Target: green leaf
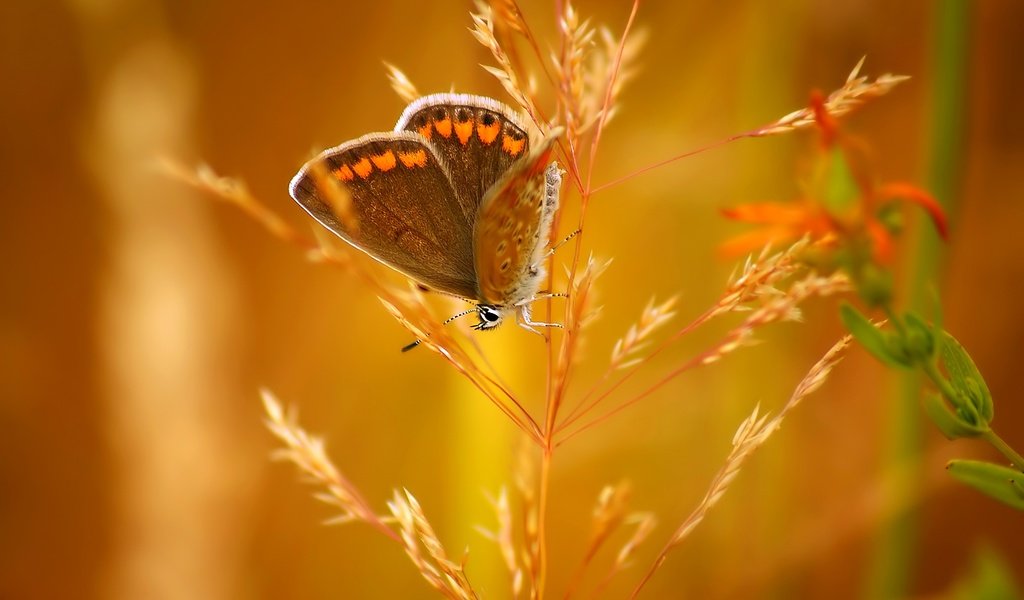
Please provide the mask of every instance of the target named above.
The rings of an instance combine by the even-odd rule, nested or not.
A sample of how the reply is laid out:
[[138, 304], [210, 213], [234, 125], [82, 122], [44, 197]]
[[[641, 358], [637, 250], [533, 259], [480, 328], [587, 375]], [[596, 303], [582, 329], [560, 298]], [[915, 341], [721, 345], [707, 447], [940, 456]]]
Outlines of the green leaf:
[[922, 402], [924, 411], [947, 439], [968, 438], [977, 437], [989, 430], [987, 426], [980, 426], [973, 422], [969, 418], [965, 418], [950, 408], [940, 393], [926, 393]]
[[963, 400], [969, 401], [973, 408], [986, 423], [994, 418], [994, 408], [991, 395], [983, 377], [969, 355], [956, 339], [947, 332], [942, 332], [941, 352], [942, 362], [949, 377], [950, 383], [953, 388]]
[[1021, 488], [1020, 482], [1024, 477], [1024, 473], [1012, 468], [981, 461], [967, 460], [952, 460], [947, 465], [947, 471], [957, 480], [1011, 507], [1024, 511], [1024, 493]]
[[910, 363], [905, 354], [893, 350], [893, 339], [873, 325], [866, 317], [850, 304], [844, 303], [840, 308], [841, 319], [845, 326], [850, 332], [864, 347], [870, 353], [886, 365], [897, 367], [908, 367]]

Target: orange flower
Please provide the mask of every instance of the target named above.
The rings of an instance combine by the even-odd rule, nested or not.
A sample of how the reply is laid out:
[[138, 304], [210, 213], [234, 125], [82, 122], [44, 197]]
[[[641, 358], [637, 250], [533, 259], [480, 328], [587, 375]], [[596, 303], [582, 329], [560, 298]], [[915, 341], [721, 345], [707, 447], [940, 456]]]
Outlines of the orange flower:
[[810, 104], [820, 136], [821, 148], [818, 167], [809, 195], [792, 202], [768, 202], [748, 204], [722, 211], [727, 218], [761, 226], [755, 230], [733, 237], [721, 246], [723, 252], [730, 255], [754, 252], [768, 245], [790, 244], [806, 236], [819, 240], [831, 234], [841, 243], [853, 244], [866, 243], [875, 262], [886, 263], [892, 258], [893, 233], [880, 217], [893, 202], [903, 201], [918, 205], [926, 210], [943, 240], [948, 236], [946, 218], [938, 202], [924, 190], [903, 182], [877, 184], [857, 141], [843, 135], [836, 120], [826, 109], [824, 96], [815, 91]]
[[722, 214], [729, 219], [763, 226], [749, 232], [735, 236], [720, 246], [721, 251], [728, 256], [735, 256], [758, 251], [766, 246], [790, 244], [809, 234], [814, 239], [820, 239], [832, 230], [831, 220], [811, 200], [801, 199], [794, 202], [773, 202], [753, 203], [722, 210]]

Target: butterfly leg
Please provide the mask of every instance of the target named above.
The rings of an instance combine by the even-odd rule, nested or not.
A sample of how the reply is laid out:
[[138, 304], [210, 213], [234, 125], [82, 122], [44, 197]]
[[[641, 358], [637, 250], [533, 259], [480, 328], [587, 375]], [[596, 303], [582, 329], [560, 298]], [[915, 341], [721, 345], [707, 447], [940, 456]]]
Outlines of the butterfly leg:
[[[540, 327], [563, 328], [562, 324], [556, 323], [536, 322], [532, 320], [530, 307], [528, 303], [524, 303], [518, 306], [517, 317], [517, 322], [521, 327], [539, 335], [544, 335], [534, 327]], [[531, 302], [538, 298], [531, 298], [530, 301]]]

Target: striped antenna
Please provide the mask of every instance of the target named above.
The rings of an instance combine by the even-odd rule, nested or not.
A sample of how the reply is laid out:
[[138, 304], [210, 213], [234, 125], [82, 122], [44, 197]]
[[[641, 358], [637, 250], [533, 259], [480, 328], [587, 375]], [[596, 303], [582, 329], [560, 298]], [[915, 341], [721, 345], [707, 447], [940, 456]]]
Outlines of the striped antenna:
[[[475, 307], [454, 315], [442, 322], [442, 325], [446, 325], [457, 319], [477, 311]], [[415, 348], [421, 344], [422, 340], [418, 339], [400, 349], [402, 353], [407, 352]]]

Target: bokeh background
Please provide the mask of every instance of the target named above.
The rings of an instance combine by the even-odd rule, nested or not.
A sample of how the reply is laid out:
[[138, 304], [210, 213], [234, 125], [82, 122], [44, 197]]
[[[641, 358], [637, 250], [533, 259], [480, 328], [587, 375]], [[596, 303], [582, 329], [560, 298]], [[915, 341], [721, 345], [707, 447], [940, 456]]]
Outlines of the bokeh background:
[[[454, 90], [506, 97], [478, 64], [491, 59], [469, 34], [469, 2], [67, 0], [0, 2], [0, 241], [5, 258], [0, 317], [0, 598], [425, 598], [433, 595], [397, 546], [364, 526], [322, 527], [332, 510], [312, 499], [290, 465], [273, 463], [257, 391], [263, 385], [299, 409], [305, 427], [325, 435], [334, 460], [381, 511], [392, 489], [405, 486], [417, 496], [453, 555], [470, 548], [469, 574], [486, 597], [503, 598], [508, 588], [497, 551], [474, 528], [494, 525], [485, 495], [511, 483], [522, 440], [512, 425], [430, 352], [398, 353], [410, 337], [358, 283], [341, 271], [308, 263], [297, 249], [272, 238], [240, 212], [166, 176], [155, 165], [167, 157], [241, 178], [254, 194], [299, 228], [309, 221], [286, 195], [287, 181], [312, 151], [392, 124], [404, 106], [389, 88], [381, 60], [399, 65], [423, 92]], [[946, 325], [972, 353], [996, 398], [996, 427], [1013, 446], [1024, 448], [1024, 407], [1020, 402], [1024, 117], [1024, 5], [1012, 0], [911, 2], [794, 0], [785, 2], [647, 2], [636, 23], [649, 39], [605, 140], [594, 179], [599, 182], [774, 119], [804, 105], [811, 89], [835, 89], [864, 54], [867, 73], [900, 72], [914, 78], [844, 122], [870, 143], [880, 178], [909, 180], [931, 188], [951, 207], [952, 239], [939, 247], [921, 218], [913, 220], [899, 260], [902, 302], [911, 303], [932, 283], [942, 296]], [[743, 471], [724, 500], [651, 582], [646, 597], [941, 597], [967, 577], [984, 547], [1024, 581], [1024, 523], [1019, 514], [951, 483], [942, 468], [949, 457], [996, 457], [978, 444], [946, 442], [925, 422], [907, 384], [854, 349], [827, 386], [789, 417], [783, 429]], [[630, 480], [634, 508], [658, 514], [660, 526], [607, 596], [624, 595], [699, 497], [726, 454], [734, 428], [756, 403], [778, 408], [809, 366], [840, 336], [834, 300], [810, 303], [804, 324], [781, 324], [763, 332], [765, 343], [683, 378], [559, 451], [552, 480], [552, 595], [560, 595], [585, 545], [591, 509], [602, 485]], [[680, 325], [712, 303], [735, 264], [715, 248], [743, 228], [723, 221], [718, 209], [743, 202], [794, 197], [814, 149], [811, 133], [739, 142], [646, 174], [594, 198], [586, 248], [615, 262], [599, 284], [604, 313], [591, 329], [574, 389], [578, 393], [603, 369], [611, 346], [651, 298], [680, 294]], [[544, 372], [543, 342], [513, 326], [480, 339], [508, 380], [539, 414]], [[634, 391], [714, 341], [734, 322], [726, 319], [688, 338], [638, 377]], [[621, 32], [630, 7], [622, 0], [578, 3], [582, 14]], [[541, 37], [554, 42], [550, 3], [524, 0], [524, 12]], [[594, 574], [604, 573], [611, 553], [596, 560]]]

